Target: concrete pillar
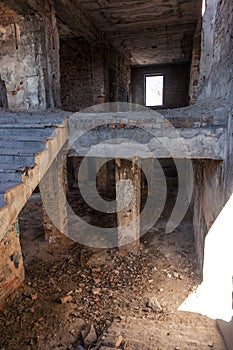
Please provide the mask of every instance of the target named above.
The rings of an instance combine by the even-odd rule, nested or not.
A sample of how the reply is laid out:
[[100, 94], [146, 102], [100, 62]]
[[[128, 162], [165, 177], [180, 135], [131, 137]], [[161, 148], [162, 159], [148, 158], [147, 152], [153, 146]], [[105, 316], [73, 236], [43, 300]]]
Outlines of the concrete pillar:
[[0, 242], [0, 301], [3, 305], [5, 299], [17, 288], [21, 285], [24, 279], [24, 269], [21, 249], [19, 237], [19, 225], [17, 219], [14, 224], [11, 225], [5, 235]]
[[122, 253], [139, 250], [140, 245], [140, 213], [141, 191], [141, 182], [139, 162], [139, 158], [134, 158], [131, 162], [127, 160], [121, 159], [116, 159], [116, 192], [117, 210], [118, 212], [117, 216], [118, 230], [118, 244], [119, 248]]
[[194, 195], [193, 220], [195, 241], [199, 264], [201, 271], [203, 266], [204, 252], [205, 242], [205, 238], [220, 212], [223, 207], [224, 203], [223, 193], [222, 188], [222, 162], [211, 160], [193, 160], [194, 177], [195, 181], [194, 186]]
[[47, 172], [43, 178], [40, 183], [40, 189], [42, 197], [43, 205], [43, 211], [44, 227], [45, 237], [49, 242], [54, 243], [62, 239], [64, 239], [64, 235], [68, 236], [68, 217], [67, 210], [66, 189], [67, 185], [66, 178], [66, 159], [63, 158], [67, 156], [59, 154], [56, 158]]

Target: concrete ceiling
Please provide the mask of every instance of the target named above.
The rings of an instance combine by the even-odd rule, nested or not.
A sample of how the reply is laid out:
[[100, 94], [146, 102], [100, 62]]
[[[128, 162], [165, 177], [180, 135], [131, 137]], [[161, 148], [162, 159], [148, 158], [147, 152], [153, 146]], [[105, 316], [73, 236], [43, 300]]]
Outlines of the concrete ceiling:
[[82, 8], [85, 14], [94, 24], [100, 32], [104, 33], [103, 37], [117, 48], [130, 54], [132, 65], [142, 65], [181, 62], [188, 62], [191, 58], [193, 37], [199, 16], [201, 12], [201, 0], [102, 0], [76, 0], [77, 5]]
[[[202, 0], [54, 0], [53, 3], [58, 21], [60, 30], [61, 37], [65, 38], [70, 35], [84, 38], [90, 42], [99, 42], [105, 40], [114, 46], [119, 50], [129, 54], [132, 65], [143, 65], [185, 62], [189, 62], [191, 60], [193, 37], [201, 10]], [[47, 8], [43, 5], [45, 1], [37, 0], [2, 0], [6, 5], [20, 13], [33, 15], [33, 13], [38, 12], [42, 14], [46, 14]]]

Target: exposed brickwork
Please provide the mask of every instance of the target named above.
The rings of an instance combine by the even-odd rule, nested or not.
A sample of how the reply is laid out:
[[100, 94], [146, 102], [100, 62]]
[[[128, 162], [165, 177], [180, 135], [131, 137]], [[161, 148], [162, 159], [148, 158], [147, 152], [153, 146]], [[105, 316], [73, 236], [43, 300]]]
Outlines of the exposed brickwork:
[[0, 303], [2, 303], [7, 296], [14, 291], [17, 287], [21, 285], [24, 279], [24, 270], [20, 243], [19, 236], [19, 229], [18, 222], [17, 222], [11, 226], [6, 234], [0, 243]]
[[15, 22], [17, 18], [17, 16], [16, 12], [8, 8], [4, 3], [0, 2], [0, 21], [1, 25], [2, 25], [6, 26]]
[[56, 243], [57, 241], [58, 240], [62, 238], [63, 236], [60, 231], [54, 224], [51, 220], [45, 208], [43, 206], [43, 220], [44, 234], [45, 240], [51, 243]]
[[[61, 42], [60, 54], [61, 72], [61, 91], [62, 107], [66, 110], [73, 111], [77, 111], [88, 107], [94, 104], [93, 82], [92, 59], [92, 53], [90, 45], [84, 41], [79, 41], [76, 39], [70, 39], [65, 42]], [[102, 92], [100, 90], [99, 94]]]
[[1, 47], [0, 56], [0, 75], [7, 92], [8, 107], [12, 110], [28, 110], [43, 109], [47, 107], [60, 107], [60, 95], [59, 82], [60, 78], [59, 69], [59, 44], [58, 31], [56, 25], [55, 14], [53, 10], [45, 17], [33, 16], [25, 18], [21, 16], [16, 16], [14, 12], [8, 9], [1, 3], [0, 11], [4, 9], [5, 16], [0, 17], [0, 43]]
[[104, 52], [106, 52], [106, 66], [105, 66], [108, 85], [107, 91], [108, 97], [109, 102], [128, 102], [129, 98], [129, 93], [130, 71], [129, 66], [127, 60], [127, 58], [123, 56], [118, 53], [113, 49], [108, 49]]
[[201, 30], [202, 20], [200, 16], [200, 18], [194, 35], [193, 42], [192, 62], [191, 66], [190, 81], [189, 95], [190, 103], [191, 104], [195, 103], [197, 98], [198, 85], [200, 73], [200, 67], [201, 47]]
[[113, 49], [109, 49], [101, 44], [91, 46], [85, 40], [72, 39], [61, 42], [60, 56], [61, 70], [61, 95], [63, 108], [70, 111], [79, 111], [95, 104], [107, 102], [108, 101], [113, 102], [117, 101], [126, 102], [128, 98], [129, 80], [129, 66], [126, 59]]
[[188, 98], [189, 76], [189, 64], [184, 64], [180, 65], [155, 66], [140, 68], [132, 68], [132, 102], [138, 104], [145, 105], [144, 86], [145, 83], [144, 80], [145, 75], [152, 74], [164, 74], [164, 103], [163, 108], [173, 108], [187, 106], [188, 104]]

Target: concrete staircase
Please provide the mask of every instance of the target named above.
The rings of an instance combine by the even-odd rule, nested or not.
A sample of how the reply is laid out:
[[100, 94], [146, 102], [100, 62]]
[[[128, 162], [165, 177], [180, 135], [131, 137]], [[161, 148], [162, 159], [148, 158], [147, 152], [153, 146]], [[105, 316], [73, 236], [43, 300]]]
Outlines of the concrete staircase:
[[[62, 147], [67, 139], [67, 130], [65, 116], [68, 115], [61, 111], [51, 113], [47, 112], [43, 114], [17, 113], [1, 112], [0, 117], [0, 239], [4, 235], [9, 226], [14, 222], [27, 200]], [[40, 163], [43, 156], [43, 164]]]

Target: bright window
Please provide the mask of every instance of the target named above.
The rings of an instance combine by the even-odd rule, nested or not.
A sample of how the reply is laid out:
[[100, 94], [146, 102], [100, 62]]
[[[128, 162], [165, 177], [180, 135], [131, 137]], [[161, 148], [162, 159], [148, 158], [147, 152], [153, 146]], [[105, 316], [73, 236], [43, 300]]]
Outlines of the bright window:
[[158, 75], [154, 76], [147, 76], [145, 77], [146, 99], [146, 106], [150, 107], [161, 106], [163, 105], [163, 100], [164, 80], [164, 76], [162, 75]]

